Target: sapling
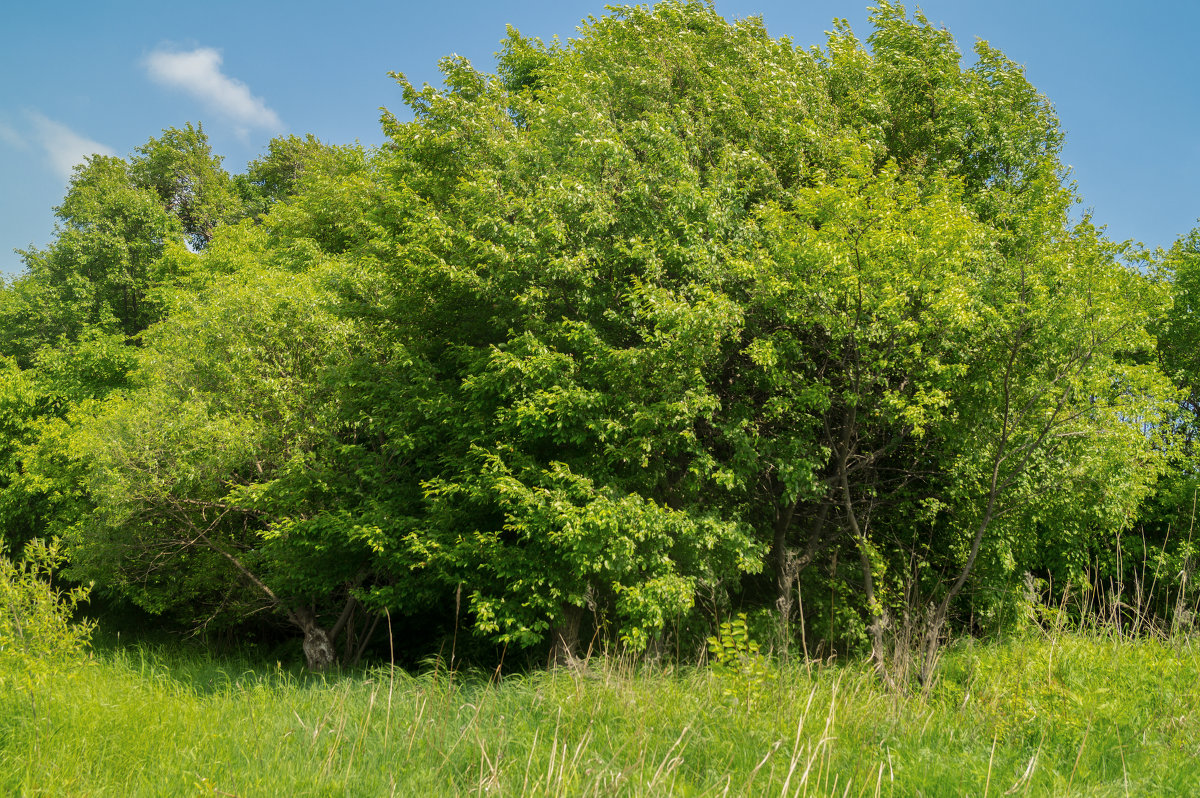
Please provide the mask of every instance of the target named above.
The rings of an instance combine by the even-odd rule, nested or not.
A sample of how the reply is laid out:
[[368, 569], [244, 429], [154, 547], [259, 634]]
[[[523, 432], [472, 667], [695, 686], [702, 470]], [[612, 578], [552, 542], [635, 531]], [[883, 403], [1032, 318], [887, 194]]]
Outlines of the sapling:
[[73, 618], [78, 604], [86, 598], [90, 588], [82, 586], [60, 591], [52, 582], [53, 574], [65, 559], [58, 542], [35, 539], [26, 545], [21, 559], [12, 559], [0, 546], [0, 695], [6, 692], [27, 696], [35, 720], [38, 713], [37, 699], [43, 685], [83, 662], [95, 622]]

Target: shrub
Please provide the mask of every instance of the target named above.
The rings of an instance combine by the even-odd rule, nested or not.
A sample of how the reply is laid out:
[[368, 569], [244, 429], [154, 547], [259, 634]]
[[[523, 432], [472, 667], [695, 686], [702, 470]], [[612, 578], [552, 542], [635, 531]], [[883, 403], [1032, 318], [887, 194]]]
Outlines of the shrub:
[[94, 625], [91, 621], [75, 621], [75, 608], [88, 595], [89, 587], [78, 587], [64, 591], [55, 587], [50, 580], [64, 559], [57, 541], [48, 543], [36, 538], [25, 547], [22, 560], [10, 559], [0, 548], [0, 692], [26, 693], [36, 715], [38, 690], [47, 680], [68, 670], [83, 660]]

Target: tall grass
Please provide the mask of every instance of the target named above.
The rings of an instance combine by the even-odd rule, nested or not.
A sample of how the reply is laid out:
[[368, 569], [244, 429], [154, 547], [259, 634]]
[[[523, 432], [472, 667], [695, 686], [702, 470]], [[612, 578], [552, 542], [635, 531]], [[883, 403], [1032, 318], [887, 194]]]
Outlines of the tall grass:
[[19, 795], [144, 796], [197, 795], [839, 795], [1189, 795], [1200, 781], [1200, 654], [1191, 640], [1125, 639], [1097, 634], [1060, 633], [986, 644], [963, 642], [947, 649], [939, 679], [926, 696], [886, 692], [866, 666], [823, 664], [719, 676], [706, 669], [648, 669], [626, 660], [593, 661], [586, 669], [539, 672], [496, 680], [489, 674], [451, 674], [436, 668], [419, 676], [387, 668], [322, 678], [251, 662], [146, 645], [102, 651], [89, 665], [46, 686], [39, 716], [0, 693], [0, 792]]

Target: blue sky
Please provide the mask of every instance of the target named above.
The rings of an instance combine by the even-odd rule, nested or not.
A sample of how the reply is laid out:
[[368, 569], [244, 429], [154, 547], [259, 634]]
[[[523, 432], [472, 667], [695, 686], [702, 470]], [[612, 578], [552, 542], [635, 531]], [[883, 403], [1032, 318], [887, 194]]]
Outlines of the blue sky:
[[[0, 226], [0, 274], [22, 270], [13, 248], [45, 245], [53, 235], [52, 207], [61, 200], [71, 165], [91, 150], [126, 155], [166, 127], [201, 121], [229, 171], [241, 171], [275, 135], [312, 133], [331, 143], [379, 143], [379, 106], [402, 112], [401, 94], [386, 72], [403, 71], [414, 83], [437, 82], [437, 59], [458, 53], [489, 72], [507, 22], [528, 35], [571, 37], [582, 18], [604, 13], [602, 2], [444, 0], [434, 3], [227, 0], [187, 3], [140, 0], [48, 0], [44, 2], [3, 2], [0, 11]], [[1055, 105], [1067, 134], [1064, 156], [1096, 221], [1107, 226], [1110, 237], [1164, 247], [1193, 226], [1200, 213], [1200, 84], [1194, 38], [1200, 22], [1200, 3], [1181, 0], [1137, 4], [1107, 0], [932, 0], [918, 5], [932, 22], [949, 28], [968, 58], [975, 38], [984, 38], [1026, 67], [1029, 78]], [[846, 18], [862, 38], [868, 33], [866, 0], [716, 0], [716, 9], [728, 18], [762, 15], [771, 33], [803, 45], [820, 44], [835, 17]]]

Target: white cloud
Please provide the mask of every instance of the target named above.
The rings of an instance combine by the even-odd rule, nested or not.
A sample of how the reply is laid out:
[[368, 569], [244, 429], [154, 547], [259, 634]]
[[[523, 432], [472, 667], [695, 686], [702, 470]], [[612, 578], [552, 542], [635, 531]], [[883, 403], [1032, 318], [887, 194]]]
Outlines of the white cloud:
[[23, 150], [29, 150], [29, 144], [26, 140], [16, 129], [4, 122], [0, 122], [0, 141], [12, 148]]
[[115, 156], [116, 152], [109, 147], [82, 136], [61, 123], [52, 120], [37, 112], [28, 111], [27, 116], [32, 126], [34, 142], [43, 149], [55, 171], [65, 179], [69, 179], [75, 166], [83, 162], [90, 155], [96, 154], [110, 156]]
[[247, 84], [221, 73], [222, 56], [217, 50], [210, 48], [199, 48], [188, 52], [155, 51], [146, 58], [144, 64], [151, 78], [157, 82], [170, 87], [181, 89], [196, 97], [213, 109], [225, 115], [237, 124], [247, 127], [281, 130], [283, 125], [278, 115], [259, 98], [252, 95]]

